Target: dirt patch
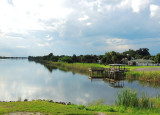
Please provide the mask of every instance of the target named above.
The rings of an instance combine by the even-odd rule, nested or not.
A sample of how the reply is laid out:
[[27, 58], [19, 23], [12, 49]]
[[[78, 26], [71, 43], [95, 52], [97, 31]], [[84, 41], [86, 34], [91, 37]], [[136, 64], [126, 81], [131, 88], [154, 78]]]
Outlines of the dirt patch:
[[105, 113], [99, 112], [96, 114], [101, 115], [107, 115]]
[[134, 69], [134, 71], [160, 71], [160, 68], [136, 68], [138, 69]]

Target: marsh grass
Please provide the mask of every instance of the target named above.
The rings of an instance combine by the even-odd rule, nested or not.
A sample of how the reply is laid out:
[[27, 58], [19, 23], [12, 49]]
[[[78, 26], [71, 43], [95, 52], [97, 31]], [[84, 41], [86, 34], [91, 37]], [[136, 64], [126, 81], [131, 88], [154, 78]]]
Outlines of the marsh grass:
[[138, 93], [137, 90], [135, 90], [128, 88], [124, 88], [120, 93], [118, 90], [116, 99], [115, 104], [119, 106], [132, 107], [136, 107], [147, 108], [151, 108], [153, 107], [153, 103], [152, 102], [148, 96], [147, 94], [143, 93], [142, 94], [141, 98], [138, 97]]
[[141, 72], [129, 71], [131, 72], [126, 72], [126, 78], [134, 79], [139, 80], [141, 80], [153, 82], [160, 82], [160, 71], [150, 71], [152, 72], [147, 71], [143, 72], [145, 71]]
[[49, 63], [44, 63], [44, 62], [41, 64], [45, 64], [47, 66], [52, 67], [56, 67], [63, 71], [72, 71], [74, 73], [78, 73], [82, 74], [89, 75], [88, 67], [89, 68], [96, 67], [97, 68], [104, 67], [108, 67], [100, 64], [94, 63], [68, 63], [60, 62], [56, 62], [48, 61], [50, 62], [46, 61]]
[[148, 95], [144, 93], [142, 93], [142, 97], [139, 101], [141, 107], [144, 108], [152, 108], [152, 102], [150, 102]]
[[120, 93], [118, 90], [117, 95], [117, 100], [115, 102], [116, 105], [121, 106], [125, 106], [128, 107], [126, 106], [137, 107], [138, 105], [138, 99], [139, 101], [137, 94], [138, 94], [136, 90], [133, 90], [128, 88], [124, 88]]

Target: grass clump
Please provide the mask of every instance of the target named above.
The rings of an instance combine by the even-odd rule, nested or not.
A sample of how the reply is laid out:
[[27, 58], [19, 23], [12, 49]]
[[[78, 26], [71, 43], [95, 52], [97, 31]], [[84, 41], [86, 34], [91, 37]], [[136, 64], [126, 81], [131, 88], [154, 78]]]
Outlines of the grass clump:
[[127, 106], [125, 107], [129, 106], [136, 107], [138, 106], [138, 98], [137, 94], [138, 94], [136, 90], [128, 89], [129, 88], [124, 88], [122, 91], [117, 93], [117, 99], [115, 103], [117, 104], [115, 105], [122, 106]]
[[148, 96], [148, 94], [147, 96], [144, 92], [142, 95], [142, 98], [140, 100], [140, 106], [143, 108], [147, 108], [152, 107], [152, 102], [151, 104]]
[[127, 88], [124, 88], [122, 91], [117, 93], [117, 97], [115, 103], [116, 105], [120, 106], [131, 107], [135, 107], [148, 108], [152, 108], [153, 106], [152, 101], [151, 103], [150, 99], [147, 94], [143, 93], [141, 98], [138, 97], [138, 92], [135, 90]]

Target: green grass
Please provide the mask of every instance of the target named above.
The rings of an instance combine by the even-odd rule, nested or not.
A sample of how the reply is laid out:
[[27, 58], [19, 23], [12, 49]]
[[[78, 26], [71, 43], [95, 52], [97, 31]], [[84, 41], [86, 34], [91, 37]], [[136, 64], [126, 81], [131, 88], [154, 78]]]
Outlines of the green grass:
[[125, 107], [129, 106], [134, 107], [138, 107], [138, 99], [139, 101], [137, 94], [139, 93], [135, 90], [129, 89], [125, 88], [127, 89], [124, 89], [120, 92], [117, 93], [116, 103], [115, 101], [116, 105], [121, 106], [127, 106]]
[[160, 71], [144, 71], [146, 72], [142, 71], [137, 71], [139, 72], [135, 71], [129, 71], [131, 72], [126, 72], [126, 78], [131, 79], [141, 80], [151, 82], [160, 82]]
[[[89, 70], [87, 69], [93, 67], [98, 68], [109, 68], [109, 65], [104, 66], [106, 65], [102, 64], [96, 63], [71, 63], [59, 62], [45, 61], [40, 61], [43, 63], [47, 64], [48, 66], [52, 66], [65, 67], [70, 69], [71, 68], [76, 68], [84, 70]], [[135, 70], [133, 69], [142, 68], [160, 68], [160, 66], [126, 66], [128, 65], [124, 66], [131, 71]]]
[[115, 103], [115, 104], [119, 106], [122, 106], [129, 107], [127, 106], [134, 107], [148, 108], [152, 109], [155, 104], [151, 101], [147, 94], [143, 93], [142, 94], [141, 98], [138, 97], [138, 93], [137, 90], [130, 89], [128, 88], [124, 88], [122, 91], [117, 93], [117, 97]]
[[[112, 106], [100, 104], [90, 105], [87, 106], [83, 105], [73, 105], [75, 104], [69, 105], [64, 105], [47, 101], [43, 101], [35, 100], [37, 101], [19, 102], [0, 102], [0, 114], [5, 114], [19, 112], [32, 112], [36, 114], [36, 112], [39, 112], [43, 114], [48, 114], [53, 115], [60, 114], [64, 115], [65, 114], [79, 114], [77, 115], [84, 114], [90, 114], [105, 113], [108, 115], [115, 115], [128, 114], [126, 115], [135, 114], [151, 114], [158, 115], [160, 112], [160, 97], [156, 97], [158, 98], [153, 98], [149, 99], [149, 102], [151, 102], [153, 103], [153, 107], [148, 107], [134, 106], [116, 105]], [[144, 105], [146, 105], [146, 98], [144, 98]], [[148, 98], [147, 97], [147, 101], [148, 103]], [[142, 103], [141, 101], [140, 103]]]
[[154, 98], [150, 98], [145, 94], [144, 93], [140, 99], [138, 96], [138, 91], [126, 88], [121, 91], [122, 92], [117, 92], [117, 96], [116, 100], [115, 105], [112, 106], [106, 105], [103, 104], [103, 99], [89, 103], [88, 106], [84, 105], [77, 105], [73, 104], [69, 105], [65, 105], [52, 102], [51, 102], [48, 100], [39, 100], [23, 102], [19, 101], [15, 102], [0, 102], [0, 114], [6, 114], [20, 112], [31, 112], [37, 114], [35, 113], [39, 112], [43, 114], [48, 114], [53, 115], [60, 114], [64, 115], [67, 114], [71, 114], [78, 115], [83, 114], [87, 115], [92, 114], [105, 113], [108, 115], [119, 115], [124, 114], [128, 115], [135, 114], [151, 114], [155, 115], [160, 113], [160, 95]]
[[78, 109], [78, 106], [74, 105], [65, 105], [54, 103], [53, 103], [46, 101], [30, 101], [28, 102], [0, 102], [0, 114], [8, 113], [21, 112], [39, 112], [45, 114], [95, 114], [94, 112], [85, 110]]
[[59, 62], [45, 61], [41, 61], [43, 62], [39, 62], [46, 65], [47, 66], [52, 67], [56, 67], [60, 69], [60, 70], [67, 71], [71, 71], [77, 73], [84, 74], [88, 75], [89, 73], [88, 68], [94, 67], [99, 68], [103, 67], [104, 68], [108, 67], [110, 66], [106, 66], [102, 64], [94, 63], [69, 63]]
[[160, 68], [160, 66], [130, 66], [126, 65], [125, 67], [129, 69], [131, 71], [135, 70], [133, 69], [142, 68]]

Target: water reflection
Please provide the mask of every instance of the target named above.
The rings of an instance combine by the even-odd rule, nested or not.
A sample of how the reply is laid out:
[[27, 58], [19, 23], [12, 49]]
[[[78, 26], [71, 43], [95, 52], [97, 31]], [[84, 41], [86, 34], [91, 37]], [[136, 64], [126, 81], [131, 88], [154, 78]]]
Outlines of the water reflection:
[[[106, 81], [100, 80], [90, 80], [89, 81], [88, 76], [79, 74], [72, 72], [64, 71], [57, 69], [58, 68], [53, 69], [43, 66], [40, 64], [32, 62], [28, 62], [27, 60], [7, 60], [3, 61], [0, 61], [0, 101], [3, 101], [18, 100], [18, 96], [24, 99], [26, 98], [30, 100], [35, 99], [51, 99], [55, 101], [59, 101], [70, 102], [77, 104], [86, 104], [91, 101], [100, 99], [104, 99], [106, 104], [114, 104], [115, 97], [117, 90], [122, 90], [117, 87], [115, 88], [111, 87], [110, 83]], [[144, 91], [145, 92], [146, 92], [151, 96], [155, 96], [160, 90], [159, 88], [155, 88], [146, 86], [142, 86], [138, 81], [128, 82], [129, 81], [124, 81], [124, 86], [130, 88], [137, 89], [140, 93]]]
[[[47, 68], [49, 72], [53, 72], [51, 71], [58, 69], [64, 72], [72, 72], [73, 76], [74, 75], [77, 73], [84, 75], [89, 76], [89, 73], [88, 73], [84, 71], [79, 70], [79, 71], [73, 69], [59, 68], [52, 66], [48, 66], [42, 63], [40, 64]], [[134, 80], [136, 79], [127, 79], [126, 78], [127, 82], [131, 83], [136, 81], [136, 82], [140, 82], [138, 83], [142, 85], [142, 86], [146, 86], [152, 88], [158, 88], [159, 90], [160, 86], [160, 83], [158, 82], [153, 82], [139, 81]], [[110, 84], [111, 87], [114, 87], [115, 85], [115, 89], [116, 87], [119, 88], [117, 87], [122, 88], [124, 87], [124, 81], [122, 79], [123, 79], [123, 75], [122, 77], [116, 77], [121, 79], [118, 79], [114, 82], [114, 84], [110, 80], [104, 79], [101, 78], [101, 82], [103, 80], [106, 84], [106, 82]], [[96, 80], [98, 79], [96, 78], [92, 78], [91, 81]], [[32, 62], [34, 62], [33, 60]], [[39, 63], [38, 61], [37, 63]]]
[[91, 82], [103, 81], [104, 83], [108, 83], [110, 87], [115, 88], [123, 88], [124, 86], [124, 80], [114, 80], [110, 79], [98, 78], [91, 78], [91, 80], [90, 78]]

